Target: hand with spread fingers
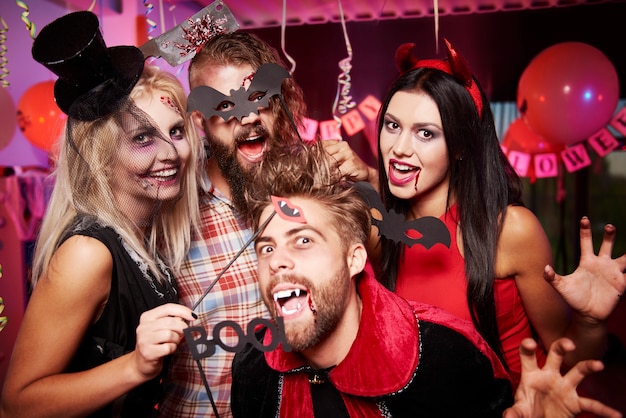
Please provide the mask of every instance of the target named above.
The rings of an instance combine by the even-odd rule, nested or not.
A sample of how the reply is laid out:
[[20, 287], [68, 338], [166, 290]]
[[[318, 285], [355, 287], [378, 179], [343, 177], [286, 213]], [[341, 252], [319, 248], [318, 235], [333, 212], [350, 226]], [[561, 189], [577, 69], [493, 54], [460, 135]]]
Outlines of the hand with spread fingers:
[[565, 337], [557, 340], [552, 344], [545, 364], [543, 368], [538, 367], [536, 355], [537, 343], [531, 339], [525, 339], [520, 346], [520, 353], [522, 364], [522, 375], [520, 384], [515, 395], [515, 404], [504, 412], [503, 418], [539, 418], [543, 417], [558, 418], [574, 417], [582, 412], [590, 412], [601, 417], [612, 418], [618, 418], [622, 417], [621, 413], [598, 401], [578, 396], [576, 389], [585, 377], [603, 369], [603, 364], [597, 360], [590, 360], [580, 361], [563, 376], [560, 371], [564, 355], [574, 350], [575, 346], [573, 342]]
[[544, 277], [561, 295], [571, 308], [586, 320], [592, 323], [606, 320], [616, 307], [626, 288], [626, 254], [614, 259], [611, 257], [616, 234], [616, 228], [610, 224], [605, 225], [603, 239], [598, 255], [594, 253], [592, 238], [591, 223], [587, 217], [582, 217], [580, 224], [580, 234], [581, 256], [579, 265], [573, 273], [563, 276], [556, 274], [551, 266], [546, 266]]

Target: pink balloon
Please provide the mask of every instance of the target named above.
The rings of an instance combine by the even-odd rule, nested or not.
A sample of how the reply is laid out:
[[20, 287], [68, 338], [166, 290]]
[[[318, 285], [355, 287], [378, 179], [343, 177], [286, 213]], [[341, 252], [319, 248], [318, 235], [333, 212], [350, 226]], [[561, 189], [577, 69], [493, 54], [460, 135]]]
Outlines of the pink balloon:
[[0, 150], [7, 146], [13, 137], [17, 126], [17, 122], [15, 116], [16, 109], [11, 95], [8, 93], [7, 88], [1, 87], [0, 88]]
[[619, 97], [619, 83], [617, 73], [612, 63], [601, 51], [590, 45], [578, 42], [566, 42], [555, 45], [544, 50], [532, 59], [519, 80], [517, 96], [517, 106], [526, 122], [534, 131], [548, 140], [557, 144], [568, 145], [587, 139], [606, 125], [615, 111]]
[[555, 144], [545, 140], [543, 137], [535, 133], [525, 122], [522, 118], [516, 118], [509, 126], [503, 138], [502, 145], [508, 149], [532, 154], [557, 153], [564, 149], [564, 145]]

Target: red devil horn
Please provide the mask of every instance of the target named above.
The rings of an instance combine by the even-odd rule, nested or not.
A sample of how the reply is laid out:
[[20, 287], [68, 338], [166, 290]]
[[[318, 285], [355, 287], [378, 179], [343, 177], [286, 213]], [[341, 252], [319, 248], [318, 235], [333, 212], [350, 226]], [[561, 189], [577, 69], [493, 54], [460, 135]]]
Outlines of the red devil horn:
[[396, 66], [399, 72], [403, 73], [413, 68], [417, 64], [418, 60], [414, 55], [413, 51], [415, 47], [415, 43], [404, 43], [397, 48], [395, 55], [395, 60]]
[[466, 86], [470, 86], [473, 81], [471, 70], [467, 62], [464, 58], [451, 44], [448, 40], [444, 38], [444, 42], [447, 49], [447, 53], [453, 75]]
[[474, 81], [471, 70], [468, 63], [464, 58], [451, 44], [448, 40], [444, 38], [444, 42], [446, 46], [449, 64], [453, 76], [464, 85], [472, 97], [477, 109], [479, 117], [482, 117], [483, 106], [481, 93]]

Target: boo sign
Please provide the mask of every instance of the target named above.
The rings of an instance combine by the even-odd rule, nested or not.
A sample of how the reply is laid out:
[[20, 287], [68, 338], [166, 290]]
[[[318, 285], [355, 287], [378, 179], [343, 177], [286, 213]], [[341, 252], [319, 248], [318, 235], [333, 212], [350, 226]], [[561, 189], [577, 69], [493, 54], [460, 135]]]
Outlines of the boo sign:
[[[242, 351], [246, 344], [250, 344], [257, 349], [263, 352], [274, 351], [281, 343], [283, 351], [287, 352], [291, 351], [291, 346], [286, 342], [283, 319], [279, 316], [275, 321], [263, 318], [255, 318], [248, 323], [245, 332], [241, 326], [233, 321], [223, 321], [216, 324], [213, 329], [211, 338], [210, 340], [207, 331], [204, 327], [196, 326], [189, 327], [184, 330], [185, 339], [195, 361], [197, 361], [203, 358], [210, 357], [216, 352], [216, 345], [229, 352], [238, 352]], [[221, 332], [228, 329], [232, 330], [237, 336], [237, 345], [228, 345], [221, 340]], [[255, 329], [266, 328], [271, 334], [271, 339], [269, 344], [265, 345], [255, 337]]]

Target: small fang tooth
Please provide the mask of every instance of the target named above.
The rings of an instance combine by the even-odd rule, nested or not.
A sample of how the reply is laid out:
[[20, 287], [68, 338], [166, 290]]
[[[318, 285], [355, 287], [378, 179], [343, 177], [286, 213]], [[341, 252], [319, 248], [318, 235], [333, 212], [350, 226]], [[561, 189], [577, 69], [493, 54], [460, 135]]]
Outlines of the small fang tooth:
[[294, 292], [296, 297], [300, 297], [301, 291], [300, 289], [295, 289], [295, 291]]

